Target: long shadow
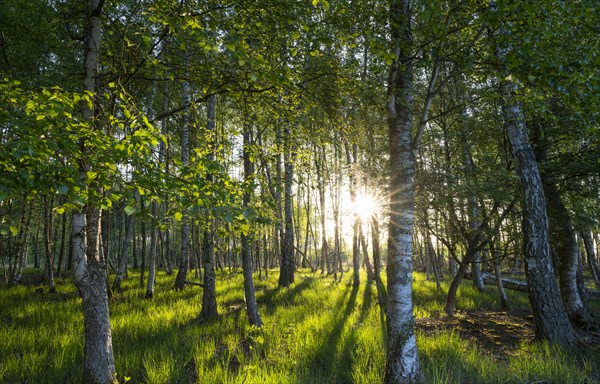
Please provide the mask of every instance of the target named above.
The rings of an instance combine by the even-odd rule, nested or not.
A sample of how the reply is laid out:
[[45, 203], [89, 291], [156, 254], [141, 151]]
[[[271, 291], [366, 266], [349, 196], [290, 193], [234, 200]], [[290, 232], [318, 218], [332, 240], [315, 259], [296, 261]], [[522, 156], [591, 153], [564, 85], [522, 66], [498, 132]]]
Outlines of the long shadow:
[[[265, 306], [266, 313], [270, 315], [275, 311], [278, 306], [289, 304], [292, 299], [302, 291], [312, 285], [315, 279], [314, 277], [306, 277], [300, 282], [295, 284], [291, 289], [287, 289], [278, 287], [264, 290], [257, 295], [257, 304]], [[285, 292], [276, 297], [283, 289]]]
[[343, 353], [337, 361], [338, 367], [338, 372], [340, 372], [340, 376], [338, 381], [345, 383], [352, 382], [352, 374], [353, 356], [352, 352], [357, 350], [358, 339], [357, 328], [363, 326], [370, 310], [374, 303], [374, 295], [377, 295], [373, 291], [373, 285], [370, 283], [366, 283], [363, 293], [363, 302], [358, 316], [357, 321], [350, 334], [346, 340], [343, 349]]
[[[337, 360], [335, 357], [336, 353], [336, 346], [340, 339], [346, 323], [355, 306], [359, 287], [355, 285], [353, 285], [343, 313], [337, 316], [337, 318], [331, 326], [332, 330], [322, 346], [307, 365], [307, 372], [309, 372], [310, 379], [317, 377], [323, 382], [335, 382], [339, 382], [343, 383], [351, 381], [351, 372], [342, 372], [334, 366]], [[347, 288], [342, 296], [335, 305], [334, 308], [341, 308], [347, 296], [348, 291]], [[303, 384], [311, 381], [301, 377], [298, 382]], [[344, 375], [344, 378], [340, 377], [336, 378], [340, 374]]]

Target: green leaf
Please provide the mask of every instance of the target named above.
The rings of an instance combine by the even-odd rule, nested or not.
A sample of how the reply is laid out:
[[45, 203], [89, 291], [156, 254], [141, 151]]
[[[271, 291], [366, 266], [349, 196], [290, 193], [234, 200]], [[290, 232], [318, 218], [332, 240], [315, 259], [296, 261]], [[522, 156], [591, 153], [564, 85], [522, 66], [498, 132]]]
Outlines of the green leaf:
[[183, 217], [182, 213], [180, 212], [176, 212], [175, 215], [175, 219], [179, 221], [181, 221]]
[[12, 234], [14, 236], [18, 235], [19, 231], [20, 230], [16, 227], [11, 225], [12, 226], [9, 226], [10, 231]]
[[134, 206], [128, 205], [124, 208], [125, 213], [129, 216], [136, 212], [136, 208]]

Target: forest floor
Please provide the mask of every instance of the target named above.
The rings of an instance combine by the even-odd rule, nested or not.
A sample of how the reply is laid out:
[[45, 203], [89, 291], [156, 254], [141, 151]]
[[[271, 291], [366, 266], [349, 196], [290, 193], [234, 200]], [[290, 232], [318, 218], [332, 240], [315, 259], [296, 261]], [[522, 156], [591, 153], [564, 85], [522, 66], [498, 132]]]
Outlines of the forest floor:
[[[121, 382], [140, 383], [290, 383], [298, 384], [345, 383], [368, 384], [381, 382], [385, 359], [385, 317], [374, 284], [365, 282], [365, 275], [359, 288], [351, 286], [351, 274], [345, 274], [340, 281], [302, 269], [296, 276], [296, 282], [288, 289], [277, 289], [277, 271], [273, 270], [268, 277], [255, 275], [258, 305], [265, 325], [261, 330], [247, 324], [240, 272], [218, 272], [217, 290], [220, 318], [207, 322], [198, 321], [202, 290], [192, 286], [180, 293], [171, 289], [173, 277], [159, 274], [157, 282], [157, 297], [150, 301], [143, 299], [144, 289], [138, 285], [139, 274], [132, 270], [121, 292], [111, 299], [111, 321], [118, 376]], [[510, 311], [498, 310], [496, 287], [487, 287], [483, 293], [477, 292], [470, 282], [464, 282], [459, 291], [456, 315], [451, 319], [443, 313], [447, 280], [439, 291], [423, 274], [415, 273], [413, 286], [417, 338], [425, 383], [600, 383], [600, 332], [597, 327], [579, 331], [581, 342], [577, 349], [565, 350], [534, 342], [534, 325], [526, 294], [508, 290]], [[82, 340], [81, 302], [70, 279], [58, 279], [57, 294], [49, 295], [38, 270], [30, 270], [18, 287], [0, 287], [0, 383], [38, 383], [81, 382]], [[597, 319], [600, 318], [600, 300], [594, 298], [591, 303]]]

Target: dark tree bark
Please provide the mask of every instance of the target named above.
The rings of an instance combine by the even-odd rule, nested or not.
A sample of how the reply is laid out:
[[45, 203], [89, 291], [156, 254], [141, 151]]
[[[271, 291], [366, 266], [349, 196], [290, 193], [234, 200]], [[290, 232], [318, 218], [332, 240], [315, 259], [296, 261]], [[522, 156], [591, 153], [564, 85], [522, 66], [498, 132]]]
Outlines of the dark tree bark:
[[51, 294], [56, 292], [54, 276], [54, 254], [52, 244], [53, 221], [52, 214], [52, 200], [49, 201], [48, 195], [44, 193], [43, 200], [43, 216], [44, 238], [44, 248], [46, 256], [45, 271], [45, 277], [48, 283], [49, 291]]
[[[244, 281], [244, 290], [246, 305], [246, 310], [248, 318], [250, 324], [259, 327], [263, 326], [262, 320], [258, 310], [256, 299], [252, 273], [253, 273], [250, 250], [249, 235], [242, 233], [241, 240], [242, 265]], [[250, 206], [251, 192], [248, 186], [253, 182], [254, 176], [254, 166], [251, 160], [251, 154], [252, 136], [251, 127], [246, 123], [243, 128], [243, 154], [244, 180], [247, 185], [243, 193], [243, 205], [245, 209]]]
[[[185, 287], [185, 282], [187, 278], [187, 274], [189, 267], [190, 245], [190, 227], [189, 216], [187, 212], [184, 212], [182, 217], [181, 236], [181, 253], [179, 261], [179, 267], [174, 286], [175, 290], [183, 290]], [[181, 143], [182, 149], [181, 153], [182, 161], [182, 166], [185, 167], [189, 165], [189, 132], [189, 111], [184, 114], [182, 126], [182, 136]], [[184, 80], [182, 93], [183, 105], [188, 105], [190, 98], [189, 82]], [[186, 65], [189, 64], [189, 57], [186, 57]]]
[[592, 321], [590, 312], [585, 300], [581, 297], [578, 287], [578, 277], [579, 251], [575, 231], [573, 227], [570, 215], [563, 201], [552, 174], [543, 167], [548, 157], [548, 144], [544, 137], [543, 127], [537, 125], [534, 130], [534, 139], [536, 159], [540, 164], [540, 174], [546, 203], [549, 222], [549, 237], [552, 250], [556, 257], [555, 269], [558, 273], [561, 297], [570, 320], [575, 326], [588, 326]]
[[[523, 250], [529, 298], [532, 307], [537, 338], [561, 345], [573, 345], [576, 340], [576, 335], [572, 327], [560, 298], [558, 285], [554, 277], [554, 271], [551, 260], [546, 206], [538, 164], [528, 138], [524, 116], [521, 106], [514, 98], [519, 86], [510, 81], [506, 68], [500, 74], [500, 78], [504, 79], [501, 90], [502, 96], [502, 112], [516, 171], [520, 178], [522, 190], [522, 212]], [[506, 67], [505, 62], [506, 55], [510, 52], [510, 46], [498, 46], [497, 51], [497, 56], [501, 66]], [[505, 38], [509, 35], [502, 26], [500, 30], [501, 37]]]
[[[213, 318], [218, 316], [218, 311], [216, 297], [216, 285], [215, 262], [214, 252], [215, 248], [214, 233], [214, 219], [204, 232], [203, 269], [203, 290], [202, 307], [200, 315], [200, 319], [206, 319]], [[214, 140], [216, 105], [216, 96], [212, 95], [207, 102], [207, 117], [208, 121], [207, 130], [210, 136], [209, 145], [213, 148]], [[208, 156], [208, 160], [213, 162], [214, 156], [212, 150]], [[213, 180], [213, 175], [208, 173], [207, 178], [211, 183]], [[210, 212], [207, 216], [210, 216]]]
[[288, 287], [294, 280], [295, 263], [294, 232], [293, 215], [292, 192], [293, 177], [294, 169], [292, 149], [291, 148], [292, 144], [290, 128], [286, 125], [283, 132], [284, 146], [284, 234], [281, 249], [281, 260], [279, 282], [279, 287]]
[[[126, 274], [127, 267], [129, 259], [130, 250], [135, 230], [135, 211], [127, 216], [125, 232], [121, 248], [120, 256], [118, 262], [118, 269], [112, 286], [112, 290], [117, 292], [122, 290], [121, 283]], [[139, 191], [135, 188], [134, 199], [138, 204], [140, 198]]]

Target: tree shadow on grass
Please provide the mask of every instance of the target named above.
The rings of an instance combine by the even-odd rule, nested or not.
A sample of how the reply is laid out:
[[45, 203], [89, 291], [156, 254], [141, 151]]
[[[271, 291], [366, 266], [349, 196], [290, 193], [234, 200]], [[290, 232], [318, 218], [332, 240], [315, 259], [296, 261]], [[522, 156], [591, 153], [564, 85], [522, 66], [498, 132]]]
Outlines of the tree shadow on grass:
[[[301, 282], [297, 283], [290, 289], [282, 288], [278, 287], [264, 290], [257, 295], [257, 303], [260, 305], [264, 305], [266, 314], [271, 315], [280, 306], [285, 305], [289, 305], [294, 297], [304, 290], [312, 285], [315, 279], [314, 277], [305, 277]], [[277, 295], [284, 290], [286, 291], [279, 295]]]
[[[298, 383], [310, 383], [314, 382], [325, 383], [344, 383], [351, 382], [351, 372], [336, 367], [336, 363], [340, 365], [336, 357], [336, 347], [340, 340], [347, 321], [355, 307], [359, 286], [353, 285], [343, 313], [337, 315], [330, 327], [331, 331], [319, 350], [315, 354], [312, 359], [307, 365], [305, 371], [307, 376], [299, 378]], [[344, 293], [333, 308], [341, 308], [348, 295], [347, 288]]]

